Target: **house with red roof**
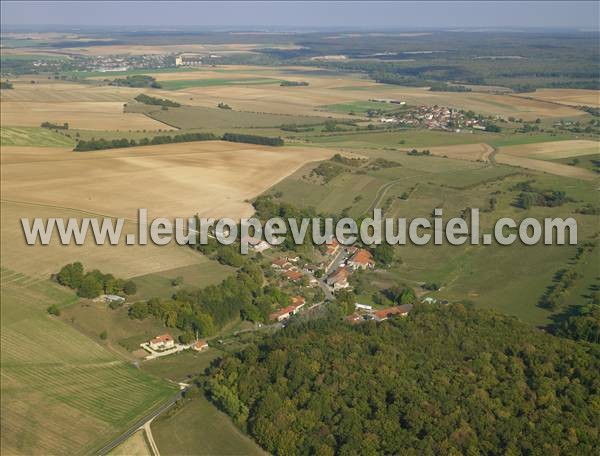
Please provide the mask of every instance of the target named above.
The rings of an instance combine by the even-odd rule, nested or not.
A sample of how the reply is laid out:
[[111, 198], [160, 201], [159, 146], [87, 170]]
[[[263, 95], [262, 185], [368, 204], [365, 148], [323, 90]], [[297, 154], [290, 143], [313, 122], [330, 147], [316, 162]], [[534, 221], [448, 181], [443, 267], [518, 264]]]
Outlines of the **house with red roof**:
[[372, 269], [376, 265], [371, 253], [365, 249], [358, 249], [348, 262], [348, 266], [356, 270], [359, 269]]
[[349, 286], [348, 280], [347, 280], [350, 275], [350, 271], [346, 268], [340, 267], [333, 273], [329, 275], [326, 279], [326, 284], [333, 288], [335, 290], [346, 288]]
[[153, 350], [166, 350], [175, 347], [175, 342], [172, 336], [169, 333], [157, 336], [149, 341], [149, 347]]
[[192, 344], [191, 348], [196, 351], [202, 351], [208, 349], [209, 347], [208, 343], [204, 340], [198, 340], [193, 344]]
[[410, 304], [406, 304], [404, 305], [396, 306], [376, 311], [372, 315], [376, 321], [382, 321], [386, 320], [391, 317], [396, 316], [406, 316], [412, 310], [413, 306]]
[[299, 280], [304, 276], [301, 272], [293, 270], [288, 270], [284, 272], [284, 274], [290, 281], [295, 282]]

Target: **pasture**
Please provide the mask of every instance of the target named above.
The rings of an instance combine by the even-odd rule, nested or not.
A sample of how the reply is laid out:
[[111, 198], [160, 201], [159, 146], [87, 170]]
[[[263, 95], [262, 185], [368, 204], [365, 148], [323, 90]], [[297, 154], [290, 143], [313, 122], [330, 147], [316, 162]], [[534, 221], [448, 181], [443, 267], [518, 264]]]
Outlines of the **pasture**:
[[2, 268], [2, 393], [1, 408], [2, 454], [87, 454], [117, 435], [151, 409], [172, 395], [176, 389], [122, 362], [101, 346], [61, 321], [47, 314], [46, 307], [53, 304], [64, 307], [74, 302], [74, 294], [45, 280], [36, 279]]
[[202, 456], [266, 455], [266, 453], [236, 427], [229, 417], [215, 408], [210, 402], [203, 397], [199, 397], [187, 402], [179, 409], [165, 417], [154, 421], [151, 426], [155, 441], [161, 454], [172, 455], [192, 454]]

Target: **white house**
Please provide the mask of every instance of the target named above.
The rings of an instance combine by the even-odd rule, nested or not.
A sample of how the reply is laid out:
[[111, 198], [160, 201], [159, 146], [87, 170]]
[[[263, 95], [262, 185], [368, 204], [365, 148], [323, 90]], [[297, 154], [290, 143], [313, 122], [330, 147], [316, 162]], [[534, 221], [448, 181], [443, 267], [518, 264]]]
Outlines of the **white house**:
[[173, 338], [170, 334], [164, 334], [160, 335], [149, 341], [149, 347], [153, 350], [165, 350], [170, 349], [175, 347], [175, 342]]

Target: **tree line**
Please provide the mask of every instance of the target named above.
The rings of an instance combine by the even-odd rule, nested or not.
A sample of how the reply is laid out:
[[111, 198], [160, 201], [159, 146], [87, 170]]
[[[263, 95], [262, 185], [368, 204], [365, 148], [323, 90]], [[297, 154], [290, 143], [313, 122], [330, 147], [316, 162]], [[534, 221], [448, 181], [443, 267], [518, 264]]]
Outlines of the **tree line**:
[[255, 135], [244, 134], [230, 133], [225, 133], [222, 138], [225, 141], [245, 143], [264, 145], [273, 146], [284, 146], [284, 140], [280, 137], [270, 137]]
[[93, 138], [89, 140], [79, 140], [73, 150], [79, 152], [131, 147], [153, 145], [188, 142], [218, 140], [220, 139], [226, 141], [275, 146], [284, 146], [284, 141], [280, 138], [268, 137], [253, 135], [226, 133], [221, 137], [211, 133], [183, 133], [175, 135], [161, 135], [150, 138], [146, 137], [138, 140], [125, 138], [115, 139]]
[[215, 140], [220, 139], [212, 133], [185, 133], [172, 136], [170, 135], [161, 135], [150, 138], [146, 137], [138, 140], [123, 138], [110, 140], [102, 138], [97, 139], [93, 138], [89, 140], [79, 140], [73, 150], [78, 152], [120, 148], [164, 144], [187, 142]]

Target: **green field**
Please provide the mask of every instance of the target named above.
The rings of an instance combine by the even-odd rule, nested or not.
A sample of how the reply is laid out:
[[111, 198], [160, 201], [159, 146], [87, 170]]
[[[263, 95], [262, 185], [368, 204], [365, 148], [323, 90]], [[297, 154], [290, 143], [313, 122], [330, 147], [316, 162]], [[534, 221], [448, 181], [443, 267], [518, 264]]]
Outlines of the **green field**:
[[[148, 299], [152, 297], [169, 297], [179, 289], [189, 287], [200, 288], [219, 283], [234, 273], [234, 269], [230, 267], [211, 260], [205, 257], [200, 257], [198, 264], [162, 271], [158, 273], [150, 274], [133, 278], [139, 288], [135, 298], [144, 299]], [[177, 287], [173, 287], [172, 280], [178, 277], [183, 278], [183, 283]]]
[[324, 122], [326, 119], [322, 117], [285, 115], [281, 114], [269, 114], [239, 111], [235, 110], [234, 105], [231, 110], [196, 106], [183, 106], [179, 108], [171, 108], [164, 110], [151, 106], [135, 103], [128, 103], [127, 112], [141, 112], [156, 120], [177, 128], [186, 129], [195, 129], [212, 130], [220, 128], [225, 129], [231, 129], [249, 127], [273, 127], [288, 124], [316, 124]]
[[33, 279], [3, 268], [2, 273], [2, 407], [2, 454], [88, 454], [119, 434], [130, 425], [174, 393], [175, 389], [121, 361], [104, 348], [58, 319], [47, 314], [45, 308], [53, 303], [65, 308], [75, 300], [74, 294], [45, 280]]
[[572, 157], [551, 160], [560, 163], [571, 165], [598, 172], [600, 169], [600, 154], [596, 153], [595, 154], [583, 155]]
[[229, 85], [238, 85], [236, 86], [251, 85], [279, 84], [283, 81], [281, 80], [270, 78], [208, 78], [204, 79], [174, 80], [169, 80], [159, 81], [162, 88], [168, 90], [177, 90], [198, 87], [207, 87]]
[[318, 109], [331, 112], [346, 114], [352, 113], [359, 114], [363, 114], [370, 110], [393, 111], [398, 111], [402, 109], [407, 109], [402, 106], [395, 104], [391, 104], [379, 102], [365, 101], [356, 101], [352, 102], [318, 106]]
[[307, 134], [306, 139], [320, 146], [342, 148], [384, 148], [382, 147], [404, 149], [478, 143], [489, 142], [500, 137], [500, 135], [489, 133], [457, 133], [427, 130], [396, 130], [392, 131], [357, 132], [332, 134], [317, 136]]
[[64, 135], [48, 129], [32, 127], [3, 127], [0, 130], [0, 145], [5, 146], [18, 146], [41, 147], [72, 147], [76, 144], [73, 139]]
[[241, 432], [225, 414], [216, 409], [209, 401], [202, 397], [198, 397], [191, 400], [173, 414], [167, 417], [156, 420], [152, 423], [152, 432], [160, 453], [165, 456], [176, 455], [214, 456], [239, 455], [262, 455], [266, 454], [248, 437]]

